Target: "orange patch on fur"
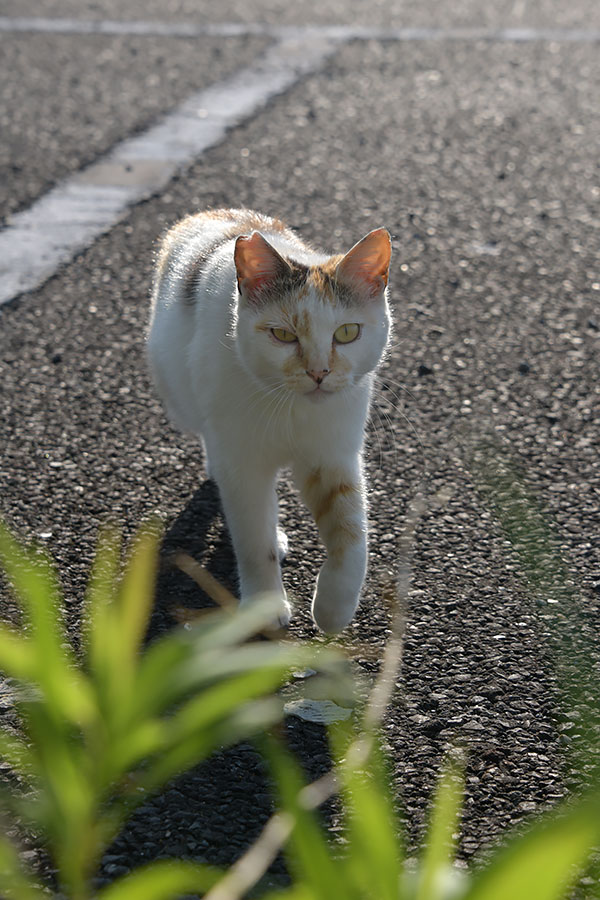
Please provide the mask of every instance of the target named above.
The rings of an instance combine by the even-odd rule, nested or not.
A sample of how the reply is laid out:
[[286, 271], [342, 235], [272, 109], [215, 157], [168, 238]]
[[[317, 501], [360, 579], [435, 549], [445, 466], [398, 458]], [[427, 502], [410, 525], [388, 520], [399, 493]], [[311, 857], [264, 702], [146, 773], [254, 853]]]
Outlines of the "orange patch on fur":
[[343, 285], [338, 284], [335, 277], [338, 265], [344, 258], [342, 254], [332, 256], [322, 264], [311, 266], [309, 270], [308, 280], [320, 297], [326, 302], [331, 303], [335, 301], [339, 301], [343, 302], [347, 299], [348, 291]]
[[299, 375], [305, 371], [306, 367], [306, 363], [301, 348], [301, 343], [289, 346], [296, 346], [296, 352], [291, 356], [285, 360], [282, 366], [282, 370], [288, 378]]
[[342, 565], [346, 550], [362, 538], [362, 530], [359, 524], [352, 520], [349, 516], [356, 512], [359, 505], [360, 489], [357, 485], [342, 481], [327, 487], [324, 483], [321, 469], [317, 468], [309, 474], [304, 485], [304, 494], [327, 546], [328, 558], [336, 565]]
[[328, 550], [328, 557], [335, 565], [342, 566], [346, 551], [349, 547], [358, 542], [362, 536], [362, 531], [358, 526], [351, 522], [341, 520], [336, 523], [335, 531], [332, 533], [333, 540], [330, 539]]
[[[310, 315], [307, 309], [301, 309], [291, 313], [291, 322], [294, 333], [300, 338], [307, 338], [310, 334]], [[304, 288], [304, 292], [306, 292], [306, 285]]]
[[236, 237], [255, 231], [280, 233], [296, 241], [295, 235], [282, 221], [247, 209], [230, 209], [223, 208], [207, 210], [184, 217], [169, 230], [163, 240], [158, 259], [157, 278], [159, 282], [166, 276], [174, 255], [174, 251], [181, 242], [202, 230], [203, 222], [216, 220], [231, 224], [190, 264], [184, 275], [183, 295], [187, 303], [192, 303], [195, 296], [195, 287], [206, 261], [219, 246]]
[[357, 493], [357, 487], [352, 484], [342, 483], [331, 488], [319, 498], [315, 506], [314, 514], [317, 525], [322, 518], [330, 513], [340, 498]]
[[339, 264], [345, 256], [343, 254], [339, 254], [330, 257], [327, 261], [319, 266], [325, 275], [335, 276], [336, 271]]
[[313, 511], [314, 516], [317, 523], [329, 513], [340, 499], [360, 495], [360, 490], [357, 485], [347, 482], [339, 482], [330, 486], [324, 485], [321, 469], [317, 467], [307, 478], [304, 487], [307, 499]]

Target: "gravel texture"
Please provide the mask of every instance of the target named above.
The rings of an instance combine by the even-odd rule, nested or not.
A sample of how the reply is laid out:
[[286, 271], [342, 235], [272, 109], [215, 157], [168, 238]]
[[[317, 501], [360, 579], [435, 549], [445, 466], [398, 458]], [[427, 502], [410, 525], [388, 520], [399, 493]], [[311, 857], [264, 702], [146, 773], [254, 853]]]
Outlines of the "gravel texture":
[[[367, 453], [372, 517], [370, 577], [361, 610], [343, 640], [367, 678], [376, 668], [389, 627], [382, 586], [397, 565], [398, 541], [409, 501], [424, 487], [428, 507], [418, 527], [403, 669], [383, 730], [412, 850], [422, 833], [429, 794], [444, 752], [457, 740], [468, 745], [467, 788], [460, 856], [465, 861], [565, 794], [574, 724], [562, 718], [552, 653], [560, 617], [570, 619], [597, 666], [599, 613], [600, 435], [600, 290], [597, 247], [600, 176], [598, 165], [600, 62], [596, 48], [587, 45], [451, 43], [402, 44], [372, 43], [347, 45], [321, 74], [306, 80], [209, 153], [164, 193], [141, 206], [38, 292], [1, 310], [1, 513], [21, 534], [43, 537], [62, 570], [70, 624], [74, 630], [99, 524], [112, 515], [130, 535], [145, 514], [158, 510], [168, 521], [164, 552], [183, 547], [231, 586], [235, 568], [213, 484], [204, 480], [200, 449], [170, 428], [150, 387], [142, 356], [152, 258], [159, 233], [181, 215], [206, 205], [243, 204], [282, 216], [306, 237], [331, 249], [348, 247], [367, 230], [385, 223], [394, 236], [392, 295], [397, 329], [374, 408]], [[257, 834], [272, 805], [263, 765], [252, 748], [243, 744], [210, 760], [140, 810], [105, 859], [101, 877], [108, 880], [142, 860], [175, 853], [227, 865]], [[577, 599], [558, 610], [528, 585], [500, 527], [473, 478], [472, 455], [483, 440], [494, 443], [497, 460], [512, 458], [554, 530]], [[314, 635], [307, 602], [322, 553], [313, 527], [284, 477], [281, 492], [282, 515], [291, 544], [283, 575], [297, 606], [290, 631], [301, 640]], [[153, 632], [169, 627], [170, 604], [201, 605], [206, 601], [189, 581], [165, 567], [159, 581]], [[328, 758], [321, 727], [289, 718], [288, 735], [311, 778], [327, 770]], [[328, 812], [334, 831], [338, 820], [334, 805]], [[586, 12], [579, 3], [564, 15]]]
[[595, 0], [580, 0], [567, 4], [559, 0], [539, 0], [534, 4], [504, 0], [493, 3], [483, 3], [479, 0], [423, 0], [419, 4], [398, 0], [372, 0], [367, 4], [358, 0], [305, 0], [301, 3], [288, 3], [284, 0], [256, 0], [252, 3], [229, 0], [216, 4], [203, 0], [111, 0], [45, 0], [41, 10], [39, 0], [3, 0], [1, 11], [4, 15], [90, 18], [97, 20], [108, 18], [119, 20], [136, 19], [178, 21], [224, 22], [286, 24], [320, 24], [345, 23], [367, 25], [403, 27], [474, 27], [479, 26], [502, 27], [600, 28], [600, 14]]
[[222, 79], [253, 59], [268, 41], [259, 37], [191, 40], [150, 37], [126, 37], [0, 34], [0, 216], [0, 220], [22, 208], [61, 179], [96, 159], [118, 141], [147, 126], [158, 116], [192, 93]]

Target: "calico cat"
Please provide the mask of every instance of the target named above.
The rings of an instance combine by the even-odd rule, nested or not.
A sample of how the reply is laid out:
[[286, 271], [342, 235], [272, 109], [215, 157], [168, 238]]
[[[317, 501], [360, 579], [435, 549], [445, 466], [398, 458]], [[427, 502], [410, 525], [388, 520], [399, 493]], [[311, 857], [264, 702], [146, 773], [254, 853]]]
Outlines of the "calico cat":
[[367, 513], [361, 453], [374, 373], [386, 349], [391, 325], [386, 295], [391, 251], [390, 235], [382, 228], [372, 231], [344, 255], [330, 256], [313, 250], [282, 222], [246, 209], [216, 209], [185, 218], [165, 235], [158, 259], [147, 348], [152, 376], [173, 423], [203, 439], [209, 475], [216, 480], [238, 565], [242, 605], [266, 591], [278, 597], [278, 626], [288, 625], [290, 610], [279, 566], [288, 544], [277, 524], [276, 478], [280, 468], [291, 465], [294, 481], [315, 519], [328, 554], [317, 580], [312, 606], [314, 620], [324, 632], [338, 632], [351, 621], [357, 606], [367, 566]]

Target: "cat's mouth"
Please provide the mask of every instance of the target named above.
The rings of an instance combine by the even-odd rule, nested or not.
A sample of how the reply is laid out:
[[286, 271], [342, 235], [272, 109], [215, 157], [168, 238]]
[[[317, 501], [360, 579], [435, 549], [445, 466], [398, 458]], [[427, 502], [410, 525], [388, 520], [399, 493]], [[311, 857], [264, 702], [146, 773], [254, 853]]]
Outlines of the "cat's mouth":
[[320, 402], [333, 393], [333, 391], [328, 390], [324, 389], [320, 386], [316, 386], [315, 388], [307, 392], [303, 395], [314, 402]]

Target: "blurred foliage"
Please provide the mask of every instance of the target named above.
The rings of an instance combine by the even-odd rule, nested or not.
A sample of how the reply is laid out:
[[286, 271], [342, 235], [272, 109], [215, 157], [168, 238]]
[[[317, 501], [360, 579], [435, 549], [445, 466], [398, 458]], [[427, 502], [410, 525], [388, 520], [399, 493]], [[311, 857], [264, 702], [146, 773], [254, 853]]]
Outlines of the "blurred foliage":
[[[460, 831], [460, 815], [463, 793], [463, 766], [458, 750], [448, 756], [431, 804], [429, 823], [419, 859], [406, 859], [401, 825], [394, 814], [394, 798], [378, 734], [383, 708], [375, 718], [369, 706], [354, 734], [348, 725], [329, 730], [335, 764], [333, 775], [309, 786], [305, 785], [297, 765], [280, 747], [270, 746], [269, 755], [279, 788], [281, 808], [239, 866], [258, 879], [273, 857], [277, 846], [284, 846], [292, 879], [291, 887], [260, 895], [265, 900], [356, 900], [548, 900], [568, 900], [584, 872], [594, 872], [584, 897], [600, 899], [594, 856], [600, 845], [600, 788], [598, 776], [589, 777], [587, 790], [533, 820], [527, 829], [506, 838], [501, 847], [468, 870], [456, 862], [455, 850]], [[579, 761], [592, 759], [598, 752], [597, 710], [597, 684], [592, 677], [591, 655], [580, 635], [578, 610], [566, 567], [559, 552], [555, 534], [511, 461], [494, 446], [480, 445], [473, 456], [471, 469], [478, 488], [501, 525], [530, 588], [546, 612], [551, 605], [556, 668], [563, 681], [565, 704], [580, 711]], [[313, 811], [336, 791], [343, 800], [344, 829], [342, 842], [332, 842]], [[249, 877], [238, 881], [228, 873], [206, 896], [206, 900], [240, 900], [253, 882]], [[389, 644], [371, 699], [396, 681], [397, 666], [386, 665], [391, 657]]]
[[[379, 728], [397, 678], [402, 654], [403, 610], [411, 577], [407, 547], [414, 535], [417, 512], [403, 542], [396, 612], [378, 679], [355, 719], [329, 728], [333, 770], [308, 786], [295, 760], [274, 737], [264, 738], [282, 715], [282, 702], [273, 694], [295, 668], [317, 664], [332, 672], [338, 658], [328, 650], [267, 642], [247, 643], [270, 622], [269, 602], [231, 614], [215, 613], [188, 631], [178, 630], [141, 651], [152, 602], [158, 539], [157, 528], [147, 527], [138, 535], [122, 575], [119, 537], [109, 530], [101, 539], [86, 602], [82, 660], [78, 660], [66, 639], [56, 576], [43, 552], [22, 549], [4, 527], [0, 529], [0, 556], [24, 613], [24, 632], [0, 625], [0, 667], [19, 687], [20, 734], [0, 730], [0, 754], [29, 789], [4, 795], [6, 809], [44, 838], [57, 868], [61, 889], [68, 900], [88, 900], [94, 895], [90, 883], [102, 853], [137, 803], [221, 745], [253, 735], [261, 741], [275, 777], [279, 807], [256, 842], [226, 873], [184, 861], [159, 861], [115, 881], [96, 895], [97, 900], [168, 900], [192, 893], [208, 900], [239, 900], [250, 895], [276, 900], [567, 900], [600, 844], [600, 788], [595, 777], [584, 793], [545, 813], [468, 871], [456, 861], [463, 793], [463, 754], [456, 751], [447, 758], [431, 803], [428, 827], [419, 859], [407, 859]], [[567, 573], [546, 520], [507, 459], [482, 446], [472, 462], [477, 485], [496, 515], [539, 602], [561, 601], [558, 626], [574, 611]], [[596, 704], [590, 701], [590, 666], [578, 642], [577, 659], [585, 689], [578, 684], [571, 665], [561, 667], [570, 703], [578, 703], [582, 721], [581, 750], [590, 758], [597, 753]], [[15, 847], [0, 838], [0, 887], [7, 900], [48, 897], [48, 892], [23, 871]], [[318, 808], [335, 794], [341, 798], [343, 841], [332, 841], [318, 816]], [[280, 849], [286, 854], [291, 884], [275, 890], [257, 887]], [[574, 650], [575, 618], [556, 644], [558, 661]], [[600, 900], [597, 886], [585, 895]]]
[[[279, 750], [271, 756], [281, 795], [282, 807], [294, 820], [286, 852], [293, 881], [292, 887], [262, 895], [263, 900], [327, 900], [334, 895], [339, 900], [505, 900], [568, 900], [579, 877], [586, 871], [593, 850], [600, 844], [600, 791], [595, 790], [539, 818], [526, 832], [515, 835], [471, 872], [455, 864], [454, 850], [459, 832], [462, 780], [461, 765], [450, 758], [442, 774], [431, 807], [429, 825], [419, 860], [405, 859], [399, 826], [393, 814], [393, 799], [380, 757], [382, 752], [377, 748], [358, 768], [348, 764], [348, 758], [338, 758], [337, 771], [344, 800], [345, 830], [343, 847], [333, 846], [311, 811], [302, 807], [302, 782], [295, 763]], [[232, 892], [220, 894], [218, 885], [206, 895], [206, 900], [236, 900], [243, 895]], [[339, 752], [339, 737], [333, 741]]]
[[472, 453], [470, 467], [477, 488], [499, 523], [530, 592], [537, 601], [541, 619], [547, 627], [547, 648], [552, 655], [559, 690], [562, 696], [562, 714], [569, 717], [570, 775], [574, 788], [600, 778], [598, 751], [600, 740], [600, 707], [599, 672], [595, 653], [585, 633], [585, 607], [561, 551], [560, 535], [550, 524], [527, 480], [509, 453], [494, 442], [481, 442]]
[[[23, 628], [0, 624], [0, 671], [13, 680], [20, 729], [0, 729], [0, 754], [20, 780], [23, 789], [1, 793], [5, 833], [13, 821], [41, 836], [57, 870], [60, 890], [71, 900], [86, 900], [92, 896], [91, 882], [104, 849], [115, 838], [133, 808], [175, 776], [207, 757], [213, 750], [263, 732], [281, 719], [283, 703], [274, 693], [290, 676], [291, 670], [309, 665], [331, 668], [336, 657], [331, 651], [269, 641], [248, 642], [269, 625], [273, 613], [269, 597], [233, 615], [217, 610], [187, 630], [181, 627], [142, 650], [153, 600], [160, 528], [150, 523], [135, 538], [126, 565], [122, 566], [120, 535], [108, 528], [100, 539], [85, 604], [81, 660], [74, 654], [65, 629], [58, 580], [52, 564], [42, 548], [22, 548], [6, 528], [0, 525], [0, 559], [22, 610]], [[99, 892], [103, 900], [172, 897], [184, 890], [203, 890], [215, 880], [215, 873], [205, 866], [162, 861]], [[44, 889], [21, 869], [15, 849], [4, 839], [0, 839], [0, 894], [8, 900], [49, 896]]]

